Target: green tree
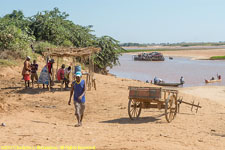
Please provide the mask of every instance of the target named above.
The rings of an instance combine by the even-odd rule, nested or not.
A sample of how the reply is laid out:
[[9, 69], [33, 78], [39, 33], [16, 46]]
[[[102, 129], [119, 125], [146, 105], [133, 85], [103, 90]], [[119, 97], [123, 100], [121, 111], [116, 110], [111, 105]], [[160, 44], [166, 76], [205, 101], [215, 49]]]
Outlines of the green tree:
[[106, 73], [107, 66], [108, 67], [112, 67], [119, 64], [119, 57], [123, 51], [125, 51], [124, 49], [120, 47], [119, 43], [120, 42], [116, 40], [109, 36], [103, 36], [99, 38], [96, 38], [95, 44], [96, 46], [101, 48], [101, 51], [94, 56], [93, 59], [95, 64], [95, 68], [97, 72], [102, 71], [104, 72], [102, 73]]
[[69, 16], [67, 13], [59, 11], [59, 8], [55, 8], [51, 11], [45, 11], [37, 13], [37, 14], [30, 18], [30, 19], [32, 23], [30, 27], [33, 31], [34, 35], [38, 41], [47, 41], [53, 44], [58, 45], [68, 45], [68, 43], [72, 43], [73, 45], [71, 46], [81, 47], [90, 46], [93, 42], [94, 35], [90, 34], [91, 31], [92, 33], [91, 26], [86, 27], [75, 24], [71, 21], [65, 19]]
[[106, 71], [106, 68], [119, 64], [119, 57], [124, 49], [121, 48], [118, 41], [108, 36], [104, 36], [99, 38], [92, 34], [94, 32], [92, 29], [92, 25], [87, 26], [83, 26], [76, 24], [69, 20], [66, 19], [69, 15], [65, 12], [62, 12], [57, 8], [52, 9], [54, 10], [48, 11], [38, 12], [37, 14], [31, 17], [25, 17], [22, 11], [15, 10], [10, 14], [5, 15], [4, 17], [0, 18], [0, 50], [4, 50], [6, 49], [19, 52], [24, 56], [24, 54], [28, 54], [30, 51], [30, 44], [35, 41], [34, 45], [37, 53], [41, 53], [47, 49], [47, 47], [63, 46], [70, 47], [85, 47], [92, 46], [101, 48], [100, 52], [93, 56], [93, 58], [97, 71]]

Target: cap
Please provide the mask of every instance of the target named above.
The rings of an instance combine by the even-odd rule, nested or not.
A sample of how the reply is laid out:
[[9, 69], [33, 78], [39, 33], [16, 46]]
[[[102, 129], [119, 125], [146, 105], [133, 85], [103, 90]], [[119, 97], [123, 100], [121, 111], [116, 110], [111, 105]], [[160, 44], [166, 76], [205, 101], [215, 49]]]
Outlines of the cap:
[[27, 59], [31, 59], [30, 56], [27, 56]]
[[81, 77], [82, 75], [82, 73], [80, 72], [76, 72], [76, 74], [74, 75]]

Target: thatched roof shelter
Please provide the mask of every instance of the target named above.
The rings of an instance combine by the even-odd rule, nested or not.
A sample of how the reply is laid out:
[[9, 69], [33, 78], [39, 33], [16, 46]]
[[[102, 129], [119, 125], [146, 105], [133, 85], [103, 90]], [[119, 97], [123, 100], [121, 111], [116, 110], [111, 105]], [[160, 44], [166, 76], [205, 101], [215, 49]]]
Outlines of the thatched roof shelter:
[[43, 53], [44, 56], [61, 57], [86, 57], [92, 55], [92, 54], [100, 51], [101, 50], [100, 48], [92, 47], [79, 48], [69, 47], [68, 48], [62, 47], [64, 48], [60, 47], [56, 47], [58, 48], [48, 48], [48, 51]]
[[79, 48], [69, 47], [68, 48], [62, 47], [58, 47], [56, 48], [48, 48], [48, 51], [43, 53], [44, 56], [48, 58], [49, 57], [57, 57], [57, 67], [56, 72], [57, 74], [59, 63], [59, 58], [65, 57], [69, 57], [72, 58], [73, 62], [72, 63], [72, 72], [74, 72], [73, 67], [74, 69], [74, 62], [77, 60], [74, 58], [81, 57], [82, 59], [89, 58], [89, 67], [87, 75], [86, 82], [87, 85], [89, 90], [91, 89], [92, 84], [93, 80], [94, 64], [90, 58], [91, 55], [95, 53], [100, 51], [101, 50], [100, 48], [92, 47]]

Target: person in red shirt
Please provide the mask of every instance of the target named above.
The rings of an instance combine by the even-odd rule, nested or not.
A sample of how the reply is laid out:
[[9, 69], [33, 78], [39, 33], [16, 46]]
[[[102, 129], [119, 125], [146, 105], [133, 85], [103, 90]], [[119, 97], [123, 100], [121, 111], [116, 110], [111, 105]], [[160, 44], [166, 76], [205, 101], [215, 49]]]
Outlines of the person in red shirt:
[[48, 63], [49, 64], [47, 64], [50, 75], [52, 75], [52, 71], [54, 60], [55, 59], [51, 59]]
[[64, 80], [64, 73], [65, 65], [63, 64], [60, 69], [59, 69], [57, 73], [57, 77], [58, 81]]

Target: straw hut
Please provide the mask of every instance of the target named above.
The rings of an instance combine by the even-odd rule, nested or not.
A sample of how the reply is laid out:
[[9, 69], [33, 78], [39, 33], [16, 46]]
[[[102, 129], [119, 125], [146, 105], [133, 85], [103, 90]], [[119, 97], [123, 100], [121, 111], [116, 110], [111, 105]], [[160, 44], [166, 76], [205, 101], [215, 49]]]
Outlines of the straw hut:
[[[59, 68], [59, 58], [65, 58], [63, 57], [72, 58], [72, 74], [75, 72], [74, 67], [76, 63], [76, 58], [80, 57], [81, 59], [81, 63], [83, 63], [85, 59], [89, 59], [89, 61], [88, 72], [85, 74], [83, 75], [86, 75], [86, 84], [88, 88], [88, 90], [91, 90], [91, 88], [94, 84], [96, 90], [95, 80], [93, 79], [94, 69], [94, 64], [92, 61], [91, 56], [95, 53], [99, 52], [101, 50], [100, 48], [92, 47], [79, 48], [69, 47], [67, 48], [63, 47], [59, 47], [55, 48], [48, 48], [48, 51], [43, 53], [47, 60], [49, 57], [55, 59], [57, 63], [56, 74]], [[73, 81], [73, 76], [72, 79]]]

